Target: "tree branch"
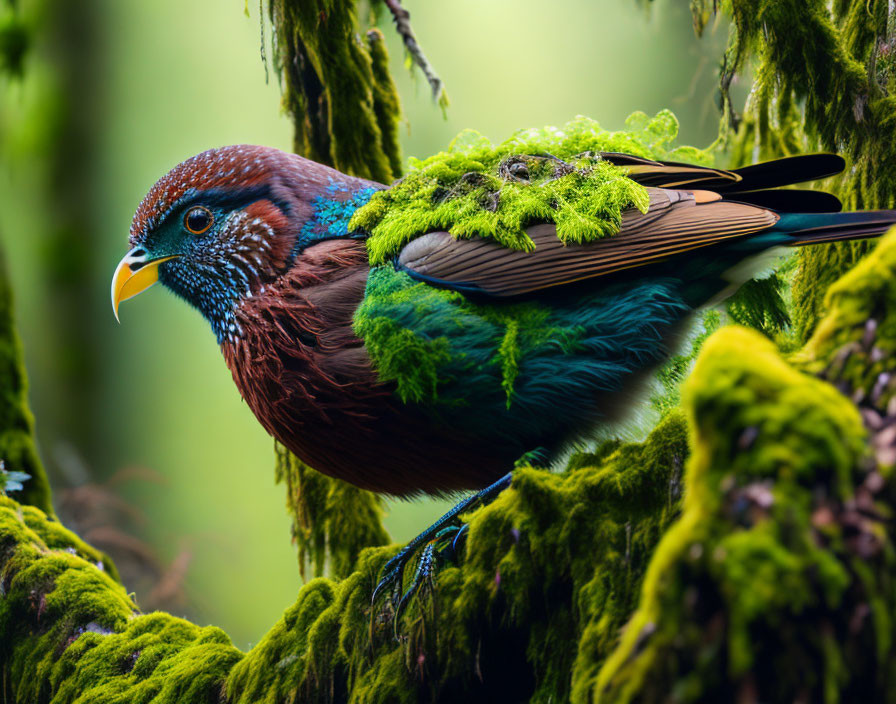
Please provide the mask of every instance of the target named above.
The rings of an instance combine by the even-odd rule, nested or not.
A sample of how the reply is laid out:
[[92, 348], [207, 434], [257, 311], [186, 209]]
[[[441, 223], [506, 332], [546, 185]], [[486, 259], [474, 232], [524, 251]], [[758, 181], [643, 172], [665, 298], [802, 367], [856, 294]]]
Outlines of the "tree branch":
[[424, 75], [432, 92], [433, 100], [443, 106], [447, 105], [447, 95], [445, 94], [443, 82], [436, 73], [433, 67], [426, 57], [417, 41], [410, 23], [410, 13], [402, 7], [400, 0], [382, 0], [391, 13], [397, 30], [409, 55]]

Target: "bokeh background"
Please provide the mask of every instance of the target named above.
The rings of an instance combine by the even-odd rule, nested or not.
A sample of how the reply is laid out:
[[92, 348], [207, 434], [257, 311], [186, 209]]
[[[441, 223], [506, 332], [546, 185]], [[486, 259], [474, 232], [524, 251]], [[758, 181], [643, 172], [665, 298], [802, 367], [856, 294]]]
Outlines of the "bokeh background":
[[[109, 305], [109, 281], [126, 245], [128, 226], [136, 205], [155, 180], [182, 159], [210, 147], [245, 142], [290, 148], [291, 124], [281, 111], [277, 77], [262, 62], [262, 27], [258, 7], [242, 0], [20, 0], [14, 21], [35, 40], [23, 57], [23, 78], [0, 83], [0, 236], [11, 268], [41, 450], [63, 518], [99, 542], [126, 553], [139, 603], [224, 627], [240, 648], [257, 642], [295, 597], [300, 581], [282, 487], [274, 484], [273, 444], [240, 399], [205, 321], [160, 287], [122, 306], [122, 325], [116, 324]], [[655, 0], [649, 13], [634, 0], [457, 0], [447, 3], [404, 0], [419, 40], [445, 83], [451, 103], [445, 115], [432, 103], [426, 83], [406, 68], [402, 49], [386, 17], [383, 24], [407, 122], [401, 133], [405, 155], [425, 156], [444, 147], [459, 130], [472, 127], [499, 141], [518, 128], [562, 123], [578, 113], [616, 130], [633, 110], [673, 109], [682, 123], [682, 141], [704, 147], [715, 138], [718, 122], [714, 85], [727, 28], [719, 26], [697, 40], [688, 8], [679, 0]], [[387, 526], [396, 541], [406, 541], [435, 518], [446, 505], [424, 500], [389, 504]], [[0, 26], [10, 26], [13, 10], [0, 2]]]

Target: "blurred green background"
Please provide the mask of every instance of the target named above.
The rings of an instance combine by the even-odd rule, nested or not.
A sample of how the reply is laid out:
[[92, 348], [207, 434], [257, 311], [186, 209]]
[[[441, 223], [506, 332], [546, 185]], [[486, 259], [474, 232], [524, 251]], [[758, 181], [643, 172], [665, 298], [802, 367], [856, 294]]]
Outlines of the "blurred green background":
[[[17, 17], [36, 42], [25, 56], [23, 80], [3, 80], [0, 116], [0, 236], [11, 266], [42, 454], [55, 485], [62, 516], [96, 541], [131, 555], [138, 601], [223, 627], [241, 648], [257, 642], [295, 597], [300, 583], [282, 488], [273, 483], [273, 445], [240, 398], [202, 317], [160, 288], [123, 305], [121, 326], [115, 322], [108, 302], [111, 271], [125, 251], [131, 214], [152, 183], [180, 160], [209, 147], [244, 142], [290, 148], [292, 126], [280, 110], [276, 76], [265, 82], [258, 7], [218, 0], [21, 0]], [[517, 128], [561, 123], [583, 113], [616, 130], [633, 110], [673, 109], [681, 121], [683, 142], [704, 146], [714, 139], [719, 118], [714, 102], [717, 62], [725, 43], [724, 26], [697, 40], [686, 2], [657, 0], [649, 14], [634, 0], [458, 0], [448, 3], [405, 0], [418, 38], [445, 83], [451, 103], [445, 118], [432, 103], [425, 81], [410, 74], [388, 18], [383, 23], [407, 120], [402, 133], [405, 155], [425, 156], [444, 147], [459, 130], [471, 127], [500, 140]], [[444, 502], [390, 503], [387, 525], [395, 541], [406, 541], [435, 518]]]

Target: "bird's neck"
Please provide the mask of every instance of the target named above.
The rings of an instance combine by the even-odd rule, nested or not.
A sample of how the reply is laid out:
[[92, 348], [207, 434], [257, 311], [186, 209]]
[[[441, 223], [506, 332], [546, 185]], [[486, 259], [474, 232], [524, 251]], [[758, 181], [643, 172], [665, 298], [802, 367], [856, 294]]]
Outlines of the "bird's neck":
[[366, 247], [363, 242], [348, 240], [330, 240], [310, 246], [301, 253], [289, 271], [268, 287], [264, 294], [247, 300], [236, 309], [234, 321], [242, 333], [239, 337], [223, 339], [221, 346], [222, 352], [243, 398], [268, 430], [278, 438], [301, 418], [313, 421], [319, 401], [363, 385], [373, 386], [376, 381], [362, 344], [353, 332], [353, 315], [364, 296], [368, 270]]
[[[329, 241], [350, 240], [360, 241], [366, 238], [366, 233], [350, 229], [349, 222], [357, 209], [368, 202], [373, 194], [385, 187], [380, 184], [348, 176], [329, 168], [315, 165], [322, 170], [313, 180], [284, 179], [290, 186], [289, 192], [280, 194], [290, 217], [277, 226], [270, 228], [270, 258], [274, 260], [268, 268], [260, 271], [243, 285], [213, 285], [201, 287], [194, 303], [211, 325], [219, 344], [241, 338], [246, 333], [237, 313], [248, 301], [264, 295], [282, 279], [287, 279], [309, 268], [309, 262], [317, 256], [305, 257], [306, 253]], [[359, 242], [355, 250], [364, 251], [364, 244]]]
[[310, 210], [297, 229], [292, 252], [294, 257], [307, 248], [322, 241], [337, 239], [363, 239], [368, 235], [360, 231], [350, 229], [349, 223], [356, 210], [367, 203], [375, 192], [384, 188], [382, 185], [338, 174], [340, 176], [329, 176], [326, 183], [319, 186], [319, 191], [315, 194], [305, 194], [305, 203], [310, 204]]

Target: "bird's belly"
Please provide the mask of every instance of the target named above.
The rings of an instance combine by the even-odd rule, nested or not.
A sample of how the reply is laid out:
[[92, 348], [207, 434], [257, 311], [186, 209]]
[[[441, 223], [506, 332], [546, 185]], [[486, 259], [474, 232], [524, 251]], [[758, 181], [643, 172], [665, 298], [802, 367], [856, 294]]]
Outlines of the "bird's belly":
[[365, 489], [397, 496], [420, 494], [445, 494], [459, 490], [484, 488], [507, 472], [513, 461], [512, 453], [481, 443], [478, 439], [451, 432], [450, 428], [437, 426], [422, 409], [402, 403], [389, 393], [329, 409], [325, 416], [317, 409], [301, 403], [292, 403], [290, 416], [304, 418], [302, 423], [267, 422], [269, 415], [265, 409], [252, 409], [271, 434], [300, 459], [318, 471]]
[[487, 486], [508, 471], [514, 459], [511, 452], [480, 443], [480, 438], [470, 436], [434, 421], [433, 417], [417, 404], [405, 404], [397, 398], [391, 385], [381, 383], [372, 372], [359, 371], [351, 380], [337, 380], [323, 373], [307, 360], [305, 364], [286, 367], [279, 361], [254, 360], [250, 365], [236, 363], [239, 358], [225, 350], [225, 355], [241, 394], [261, 424], [270, 434], [304, 462], [320, 472], [369, 490], [400, 496], [419, 494], [441, 494]]
[[[458, 307], [458, 314], [424, 315], [419, 308], [377, 306], [372, 317], [387, 320], [391, 338], [365, 340], [363, 363], [342, 358], [337, 366], [311, 353], [301, 357], [294, 348], [278, 356], [229, 356], [228, 361], [241, 393], [263, 426], [285, 446], [313, 468], [361, 487], [390, 494], [440, 493], [485, 487], [513, 468], [515, 461], [533, 451], [550, 457], [572, 440], [579, 439], [616, 412], [620, 398], [631, 398], [632, 384], [666, 357], [670, 333], [692, 311], [677, 295], [678, 281], [652, 279], [550, 303], [499, 308], [470, 305], [454, 297], [443, 304]], [[374, 342], [382, 349], [435, 351], [429, 360], [405, 353], [400, 364], [384, 370], [376, 356]], [[333, 347], [345, 356], [349, 337]], [[421, 340], [434, 341], [429, 347], [415, 344]], [[408, 348], [398, 347], [408, 339], [415, 343]], [[257, 340], [246, 349], [258, 349], [262, 343]]]

